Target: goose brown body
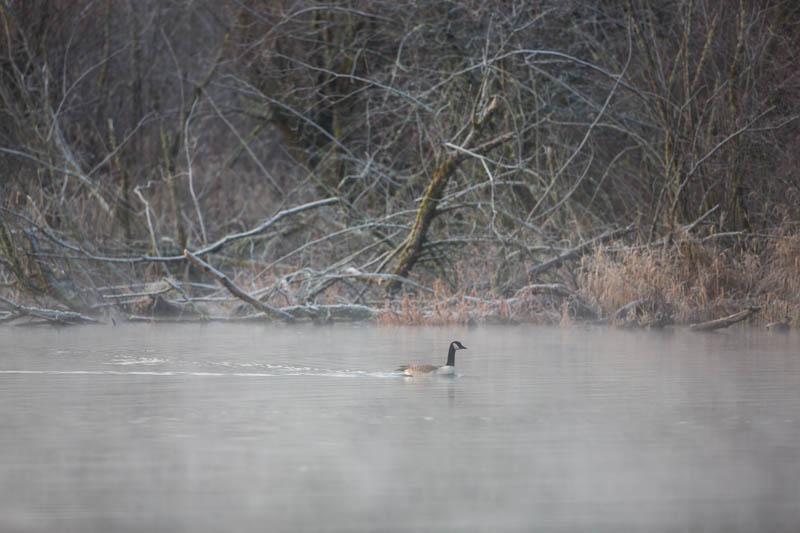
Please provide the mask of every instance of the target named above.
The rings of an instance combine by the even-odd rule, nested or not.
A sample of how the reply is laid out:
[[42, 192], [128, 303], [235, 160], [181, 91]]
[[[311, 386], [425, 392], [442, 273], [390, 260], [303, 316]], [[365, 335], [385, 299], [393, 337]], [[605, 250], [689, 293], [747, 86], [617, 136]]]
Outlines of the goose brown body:
[[409, 365], [401, 367], [400, 368], [404, 373], [412, 375], [417, 374], [426, 374], [435, 372], [441, 368], [435, 365], [427, 364], [420, 364], [416, 365]]
[[449, 348], [447, 362], [445, 365], [439, 366], [428, 364], [405, 365], [397, 368], [397, 370], [407, 375], [411, 376], [432, 375], [437, 374], [450, 375], [454, 374], [455, 356], [456, 349], [468, 349], [458, 341], [452, 341]]

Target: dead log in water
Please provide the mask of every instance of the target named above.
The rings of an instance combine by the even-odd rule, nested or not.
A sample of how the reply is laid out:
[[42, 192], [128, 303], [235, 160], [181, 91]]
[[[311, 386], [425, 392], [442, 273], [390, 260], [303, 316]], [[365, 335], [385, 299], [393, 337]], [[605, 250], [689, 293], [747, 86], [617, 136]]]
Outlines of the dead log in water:
[[760, 310], [760, 306], [752, 306], [747, 309], [741, 311], [726, 317], [700, 323], [692, 324], [689, 329], [695, 331], [712, 331], [718, 329], [725, 328], [731, 325], [744, 320]]

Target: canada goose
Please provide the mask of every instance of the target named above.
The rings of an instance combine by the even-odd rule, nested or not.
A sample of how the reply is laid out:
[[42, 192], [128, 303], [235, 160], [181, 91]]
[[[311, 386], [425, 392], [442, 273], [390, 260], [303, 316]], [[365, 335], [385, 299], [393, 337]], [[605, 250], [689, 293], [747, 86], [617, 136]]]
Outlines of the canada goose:
[[458, 341], [453, 341], [450, 345], [446, 364], [442, 366], [438, 366], [429, 364], [409, 365], [405, 365], [397, 368], [398, 371], [410, 376], [431, 375], [435, 374], [444, 375], [453, 375], [455, 372], [454, 366], [455, 362], [455, 351], [461, 349], [468, 349]]

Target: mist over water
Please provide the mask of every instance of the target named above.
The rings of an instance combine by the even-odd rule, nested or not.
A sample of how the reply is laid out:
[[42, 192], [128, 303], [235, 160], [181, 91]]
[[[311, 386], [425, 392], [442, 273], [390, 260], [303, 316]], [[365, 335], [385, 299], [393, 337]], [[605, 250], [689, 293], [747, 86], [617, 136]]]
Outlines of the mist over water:
[[[0, 328], [0, 531], [106, 532], [111, 531], [631, 531], [799, 531], [800, 520], [800, 337], [740, 328], [716, 334], [510, 327], [454, 328], [297, 327], [213, 324], [172, 326], [133, 325], [55, 329]], [[461, 340], [469, 349], [457, 353], [455, 378], [405, 378], [392, 371], [402, 363], [444, 363], [450, 340]]]

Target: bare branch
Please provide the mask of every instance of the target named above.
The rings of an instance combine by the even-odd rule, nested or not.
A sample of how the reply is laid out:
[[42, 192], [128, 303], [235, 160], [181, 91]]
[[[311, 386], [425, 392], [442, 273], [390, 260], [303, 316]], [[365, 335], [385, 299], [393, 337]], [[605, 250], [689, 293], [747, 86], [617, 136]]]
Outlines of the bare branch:
[[290, 314], [275, 308], [259, 300], [252, 297], [234, 284], [227, 276], [199, 258], [194, 254], [188, 250], [184, 250], [184, 257], [211, 275], [219, 281], [233, 295], [257, 309], [263, 312], [272, 319], [279, 319], [290, 322], [294, 319]]

